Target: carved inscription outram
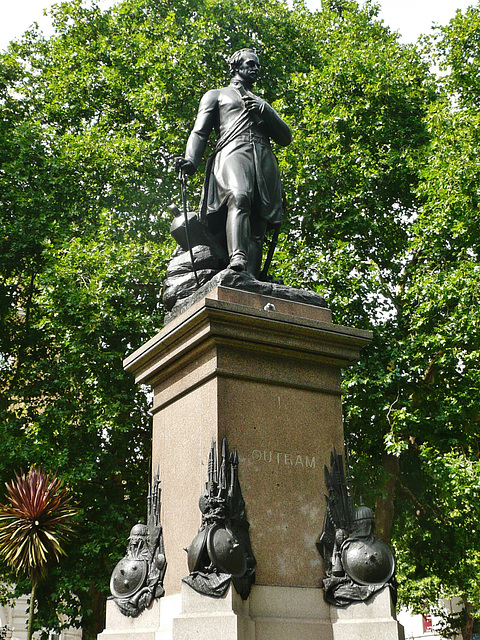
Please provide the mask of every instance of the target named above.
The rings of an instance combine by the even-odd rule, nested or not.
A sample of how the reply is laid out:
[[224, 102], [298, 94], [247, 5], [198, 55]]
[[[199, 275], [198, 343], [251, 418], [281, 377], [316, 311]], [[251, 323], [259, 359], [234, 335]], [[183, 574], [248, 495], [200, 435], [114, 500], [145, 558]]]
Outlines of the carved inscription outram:
[[310, 457], [305, 455], [299, 455], [276, 451], [270, 450], [264, 450], [254, 449], [251, 454], [253, 461], [260, 462], [297, 467], [308, 469], [316, 469], [316, 460], [315, 456]]

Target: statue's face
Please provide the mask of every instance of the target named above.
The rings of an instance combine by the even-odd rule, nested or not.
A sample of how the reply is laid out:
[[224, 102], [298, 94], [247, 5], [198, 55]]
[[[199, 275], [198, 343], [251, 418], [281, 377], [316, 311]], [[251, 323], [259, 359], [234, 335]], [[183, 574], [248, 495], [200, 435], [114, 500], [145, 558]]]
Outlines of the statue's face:
[[258, 57], [252, 53], [246, 53], [243, 58], [237, 72], [240, 77], [248, 82], [253, 83], [258, 79], [260, 69], [260, 65]]

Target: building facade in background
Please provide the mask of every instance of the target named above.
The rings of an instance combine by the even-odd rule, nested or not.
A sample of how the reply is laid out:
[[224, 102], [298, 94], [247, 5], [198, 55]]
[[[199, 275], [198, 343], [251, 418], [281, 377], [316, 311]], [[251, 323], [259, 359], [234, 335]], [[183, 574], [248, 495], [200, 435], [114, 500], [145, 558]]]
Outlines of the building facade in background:
[[[23, 596], [15, 601], [14, 606], [4, 606], [0, 605], [0, 640], [27, 640], [27, 630], [28, 616], [27, 612], [28, 604], [28, 596]], [[81, 640], [82, 634], [81, 629], [70, 629], [57, 633], [51, 632], [48, 640]], [[39, 637], [36, 633], [33, 638]]]

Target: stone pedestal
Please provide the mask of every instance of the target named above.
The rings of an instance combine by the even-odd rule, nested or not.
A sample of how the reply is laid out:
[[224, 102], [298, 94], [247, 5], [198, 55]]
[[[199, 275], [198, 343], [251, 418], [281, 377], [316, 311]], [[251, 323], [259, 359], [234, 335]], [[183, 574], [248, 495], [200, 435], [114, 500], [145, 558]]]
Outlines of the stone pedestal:
[[[158, 334], [124, 361], [126, 369], [134, 373], [137, 383], [153, 387], [153, 469], [159, 468], [162, 485], [162, 519], [167, 567], [164, 585], [167, 595], [134, 620], [123, 617], [110, 601], [104, 640], [315, 640], [338, 640], [362, 637], [351, 625], [353, 618], [325, 604], [321, 587], [323, 571], [315, 543], [322, 530], [325, 511], [325, 485], [323, 467], [328, 464], [331, 450], [343, 451], [343, 440], [340, 369], [357, 360], [371, 333], [332, 324], [330, 310], [218, 286], [168, 324]], [[257, 561], [256, 582], [247, 601], [242, 601], [232, 586], [221, 600], [200, 595], [181, 582], [188, 572], [186, 550], [196, 535], [202, 519], [197, 503], [207, 480], [207, 462], [212, 438], [219, 444], [227, 436], [229, 447], [239, 452], [239, 477], [250, 525], [251, 544]], [[373, 634], [364, 638], [392, 638]]]
[[217, 599], [200, 595], [183, 583], [181, 593], [158, 600], [138, 618], [127, 618], [122, 615], [112, 600], [108, 600], [106, 630], [99, 635], [99, 640], [358, 640], [405, 640], [402, 624], [397, 622], [388, 587], [377, 594], [367, 603], [355, 603], [344, 609], [337, 609], [325, 603], [322, 590], [318, 588], [274, 587], [254, 585], [247, 601], [243, 601], [231, 586], [225, 597]]
[[343, 609], [331, 607], [331, 615], [333, 634], [333, 640], [351, 640], [355, 638], [369, 640], [405, 640], [403, 627], [396, 619], [395, 609], [392, 602], [389, 587], [385, 587], [382, 591], [378, 592], [372, 599], [364, 603], [354, 603]]
[[237, 449], [240, 457], [239, 477], [250, 523], [251, 542], [257, 562], [256, 584], [273, 586], [318, 587], [322, 576], [321, 560], [314, 544], [322, 530], [325, 505], [323, 464], [328, 463], [331, 449], [343, 450], [343, 438], [340, 375], [341, 368], [358, 359], [361, 349], [370, 339], [369, 332], [333, 325], [330, 310], [221, 287], [217, 287], [164, 328], [161, 332], [126, 360], [125, 367], [136, 374], [136, 382], [153, 386], [153, 469], [159, 466], [162, 485], [162, 521], [168, 566], [164, 584], [167, 594], [178, 593], [187, 570], [185, 547], [192, 543], [201, 522], [198, 500], [207, 479], [207, 460], [212, 438], [219, 443], [226, 436], [231, 449]]
[[231, 585], [225, 597], [219, 599], [206, 597], [196, 592], [188, 586], [183, 583], [181, 595], [181, 613], [173, 620], [172, 635], [172, 640], [249, 640], [255, 637], [254, 623], [249, 614], [249, 602], [242, 600]]
[[179, 594], [155, 600], [150, 608], [146, 610], [137, 618], [131, 618], [123, 615], [112, 599], [107, 600], [106, 617], [106, 629], [98, 636], [98, 640], [172, 640], [172, 630], [173, 618], [181, 613], [181, 598]]
[[313, 588], [273, 587], [254, 585], [248, 601], [242, 601], [231, 586], [225, 597], [218, 600], [199, 595], [186, 585], [182, 585], [182, 612], [173, 621], [172, 640], [320, 640], [333, 640], [329, 608], [323, 599], [322, 590]]

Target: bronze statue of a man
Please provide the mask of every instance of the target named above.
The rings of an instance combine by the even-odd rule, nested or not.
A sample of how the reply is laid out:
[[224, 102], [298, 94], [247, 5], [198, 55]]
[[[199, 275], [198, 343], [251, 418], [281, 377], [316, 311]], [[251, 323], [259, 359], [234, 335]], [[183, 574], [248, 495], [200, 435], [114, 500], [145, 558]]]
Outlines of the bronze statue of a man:
[[246, 271], [258, 279], [261, 267], [263, 240], [268, 227], [279, 227], [284, 209], [284, 201], [277, 160], [271, 149], [270, 140], [286, 147], [291, 141], [291, 133], [288, 126], [267, 102], [252, 93], [252, 88], [259, 75], [260, 64], [256, 53], [250, 49], [242, 49], [233, 54], [230, 60], [231, 83], [228, 87], [208, 91], [201, 100], [196, 121], [187, 143], [185, 157], [176, 158], [176, 169], [190, 175], [195, 172], [205, 151], [211, 130], [215, 129], [217, 140], [215, 150], [207, 163], [200, 213], [200, 219], [214, 229], [220, 224], [225, 224], [227, 249], [230, 262], [228, 267], [237, 271]]

